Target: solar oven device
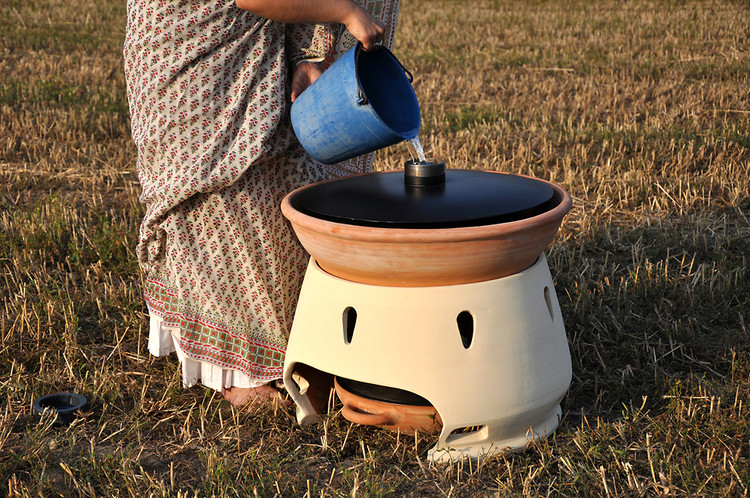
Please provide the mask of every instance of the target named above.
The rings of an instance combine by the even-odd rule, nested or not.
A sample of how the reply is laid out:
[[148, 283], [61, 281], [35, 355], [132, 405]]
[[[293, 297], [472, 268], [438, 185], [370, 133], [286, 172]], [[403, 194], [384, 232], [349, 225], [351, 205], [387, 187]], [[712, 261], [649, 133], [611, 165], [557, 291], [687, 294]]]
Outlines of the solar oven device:
[[326, 181], [297, 189], [283, 200], [282, 209], [311, 258], [302, 288], [286, 354], [283, 382], [297, 406], [297, 418], [303, 425], [317, 419], [320, 410], [311, 395], [318, 383], [331, 381], [343, 405], [342, 416], [355, 423], [379, 426], [404, 433], [439, 432], [438, 444], [428, 452], [432, 461], [448, 461], [466, 456], [476, 458], [510, 448], [522, 448], [531, 440], [548, 436], [557, 428], [561, 415], [560, 403], [572, 380], [571, 360], [564, 325], [544, 251], [551, 242], [571, 204], [570, 194], [551, 182], [516, 174], [446, 168], [441, 162], [406, 162], [404, 171], [377, 172]]

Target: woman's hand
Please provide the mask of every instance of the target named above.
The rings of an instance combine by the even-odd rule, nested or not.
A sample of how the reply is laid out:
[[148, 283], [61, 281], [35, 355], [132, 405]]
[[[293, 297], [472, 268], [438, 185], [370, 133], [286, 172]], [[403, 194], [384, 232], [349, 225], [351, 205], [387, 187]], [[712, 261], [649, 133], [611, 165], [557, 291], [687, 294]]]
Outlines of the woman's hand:
[[280, 22], [291, 23], [343, 23], [353, 36], [363, 44], [366, 51], [375, 48], [382, 44], [385, 31], [384, 26], [365, 9], [351, 0], [235, 0], [238, 7], [265, 18]]
[[292, 78], [291, 87], [291, 100], [292, 102], [323, 73], [323, 69], [319, 63], [309, 62], [302, 62], [296, 68]]
[[370, 50], [378, 47], [382, 45], [385, 31], [385, 27], [366, 10], [358, 5], [351, 3], [352, 7], [351, 12], [342, 20], [352, 35], [363, 44], [365, 50]]

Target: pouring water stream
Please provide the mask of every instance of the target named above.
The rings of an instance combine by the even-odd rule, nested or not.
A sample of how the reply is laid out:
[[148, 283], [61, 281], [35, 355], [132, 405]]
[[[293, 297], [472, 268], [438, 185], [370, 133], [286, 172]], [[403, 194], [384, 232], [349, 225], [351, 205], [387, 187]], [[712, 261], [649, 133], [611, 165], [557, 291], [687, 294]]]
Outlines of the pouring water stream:
[[426, 160], [422, 144], [418, 135], [413, 138], [406, 140], [406, 143], [412, 160], [419, 163], [423, 163], [427, 161]]

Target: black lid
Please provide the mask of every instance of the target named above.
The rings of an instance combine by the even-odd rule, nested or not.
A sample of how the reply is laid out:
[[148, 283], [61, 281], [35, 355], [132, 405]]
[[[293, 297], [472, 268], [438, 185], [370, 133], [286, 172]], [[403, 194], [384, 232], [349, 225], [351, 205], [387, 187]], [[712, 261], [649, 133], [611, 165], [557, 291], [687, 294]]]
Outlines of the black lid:
[[482, 171], [449, 169], [445, 171], [445, 183], [416, 185], [413, 180], [406, 184], [404, 171], [381, 172], [343, 178], [317, 184], [301, 190], [290, 198], [291, 207], [310, 216], [330, 221], [354, 225], [393, 228], [451, 228], [486, 225], [514, 221], [537, 215], [552, 209], [560, 201], [554, 197], [554, 190], [548, 183], [527, 177], [510, 174], [501, 174]]
[[337, 376], [336, 380], [342, 388], [352, 394], [368, 399], [394, 404], [400, 404], [416, 406], [431, 406], [430, 402], [424, 398], [414, 393], [401, 389], [367, 383]]

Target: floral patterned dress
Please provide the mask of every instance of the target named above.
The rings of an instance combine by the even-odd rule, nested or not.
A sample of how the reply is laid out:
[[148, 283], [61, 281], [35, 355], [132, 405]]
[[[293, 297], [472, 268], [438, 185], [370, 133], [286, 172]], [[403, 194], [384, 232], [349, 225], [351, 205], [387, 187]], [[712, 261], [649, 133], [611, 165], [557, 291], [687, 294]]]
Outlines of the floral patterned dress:
[[[355, 40], [339, 26], [284, 24], [264, 19], [237, 8], [233, 0], [128, 0], [128, 20], [123, 54], [133, 137], [138, 149], [137, 168], [146, 212], [139, 235], [138, 258], [145, 275], [144, 292], [151, 319], [149, 350], [157, 356], [176, 351], [182, 363], [184, 383], [189, 386], [199, 382], [215, 389], [234, 386], [253, 387], [281, 378], [286, 344], [308, 258], [280, 211], [280, 200], [294, 188], [337, 175], [363, 172], [371, 167], [371, 156], [332, 166], [321, 165], [306, 154], [294, 136], [289, 118], [289, 83], [295, 64], [303, 60], [332, 60], [352, 46]], [[399, 0], [367, 0], [366, 7], [387, 26], [385, 45], [392, 46]]]

